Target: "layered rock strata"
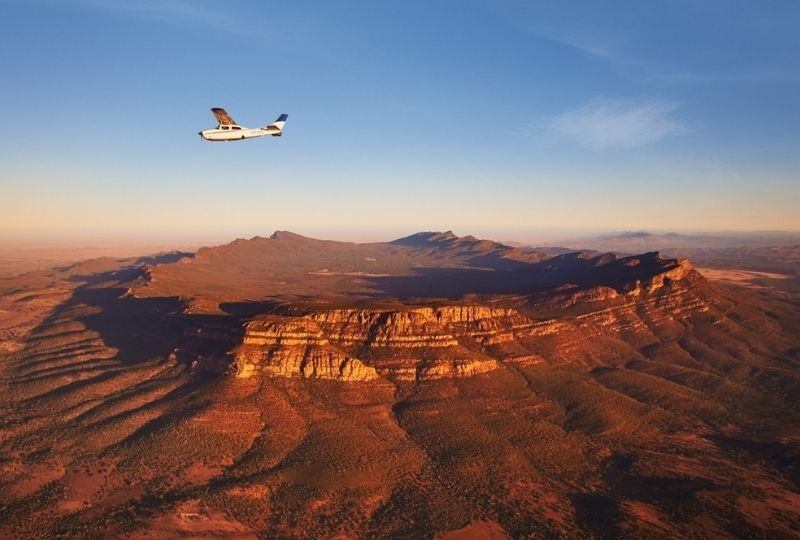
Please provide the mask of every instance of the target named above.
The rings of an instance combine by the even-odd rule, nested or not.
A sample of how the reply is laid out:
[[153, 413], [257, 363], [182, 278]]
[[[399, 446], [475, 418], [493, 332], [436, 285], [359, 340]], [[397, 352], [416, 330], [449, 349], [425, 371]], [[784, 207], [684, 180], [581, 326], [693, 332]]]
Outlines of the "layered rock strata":
[[[715, 308], [702, 289], [709, 284], [684, 261], [669, 270], [645, 280], [639, 280], [622, 290], [602, 286], [570, 292], [564, 290], [547, 298], [515, 298], [516, 307], [499, 307], [480, 305], [456, 305], [412, 307], [398, 309], [354, 308], [315, 310], [294, 316], [266, 315], [257, 317], [246, 324], [241, 344], [231, 352], [232, 369], [239, 377], [246, 378], [258, 375], [364, 381], [383, 376], [399, 380], [416, 380], [469, 376], [494, 370], [503, 360], [530, 363], [546, 360], [600, 364], [640, 357], [639, 349], [680, 335], [685, 317], [702, 315]], [[572, 309], [557, 318], [536, 319], [533, 308], [546, 308], [550, 311]], [[712, 317], [722, 317], [716, 310]]]
[[457, 314], [465, 308], [451, 308], [419, 308], [400, 311], [365, 309], [340, 309], [309, 313], [301, 317], [269, 316], [259, 317], [246, 325], [242, 343], [234, 352], [237, 377], [249, 377], [257, 373], [282, 376], [296, 376], [355, 381], [373, 379], [381, 375], [404, 379], [434, 378], [472, 375], [496, 368], [496, 361], [480, 351], [478, 347], [466, 348], [456, 336], [465, 337], [469, 333], [453, 331], [444, 321], [464, 316]]

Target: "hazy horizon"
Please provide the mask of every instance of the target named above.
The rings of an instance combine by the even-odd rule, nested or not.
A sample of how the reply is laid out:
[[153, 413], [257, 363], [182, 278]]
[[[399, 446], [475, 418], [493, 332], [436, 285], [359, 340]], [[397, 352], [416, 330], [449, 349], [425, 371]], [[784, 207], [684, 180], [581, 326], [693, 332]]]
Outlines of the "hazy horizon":
[[[9, 129], [0, 133], [0, 230], [147, 230], [155, 237], [172, 230], [238, 231], [259, 235], [271, 229], [409, 232], [451, 228], [474, 234], [487, 230], [674, 230], [800, 230], [799, 154], [800, 66], [798, 62], [800, 7], [792, 3], [741, 4], [734, 9], [719, 1], [644, 7], [630, 0], [601, 5], [588, 2], [556, 7], [510, 1], [471, 0], [454, 8], [448, 3], [377, 4], [360, 2], [310, 8], [291, 4], [70, 0], [5, 0], [0, 65], [10, 76], [0, 90]], [[244, 126], [263, 125], [281, 113], [290, 114], [283, 138], [222, 144], [201, 141], [196, 132], [215, 124], [208, 108], [221, 105]], [[211, 40], [224, 39], [226, 47], [209, 47]]]
[[327, 227], [279, 226], [185, 230], [176, 229], [141, 231], [126, 229], [111, 230], [95, 229], [27, 230], [0, 230], [0, 249], [59, 249], [127, 247], [136, 248], [146, 247], [184, 249], [227, 243], [239, 238], [267, 237], [278, 231], [287, 231], [305, 236], [319, 239], [356, 242], [380, 242], [389, 241], [420, 232], [438, 232], [451, 231], [460, 236], [473, 236], [503, 242], [550, 245], [562, 241], [600, 238], [633, 233], [646, 233], [654, 235], [673, 234], [690, 237], [746, 238], [762, 238], [775, 239], [776, 245], [784, 241], [790, 243], [800, 241], [800, 231], [780, 230], [704, 230], [675, 228], [663, 229], [546, 228], [474, 227], [463, 225], [447, 226], [435, 224], [416, 228], [390, 226], [365, 228], [349, 227]]

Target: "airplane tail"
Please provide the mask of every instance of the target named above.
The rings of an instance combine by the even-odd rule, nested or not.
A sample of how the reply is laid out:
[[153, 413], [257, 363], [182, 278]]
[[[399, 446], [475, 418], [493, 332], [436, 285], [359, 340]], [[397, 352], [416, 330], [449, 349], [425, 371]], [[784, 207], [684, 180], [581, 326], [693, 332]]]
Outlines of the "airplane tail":
[[288, 117], [288, 115], [284, 113], [279, 116], [274, 122], [267, 125], [264, 129], [271, 132], [272, 136], [282, 136], [282, 131]]

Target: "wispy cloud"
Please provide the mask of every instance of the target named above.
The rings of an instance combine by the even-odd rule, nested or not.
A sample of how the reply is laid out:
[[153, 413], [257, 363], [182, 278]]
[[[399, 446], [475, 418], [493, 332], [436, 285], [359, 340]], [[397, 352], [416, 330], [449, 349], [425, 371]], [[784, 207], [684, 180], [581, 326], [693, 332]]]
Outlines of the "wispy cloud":
[[669, 101], [635, 102], [624, 100], [605, 100], [592, 102], [561, 114], [552, 119], [545, 128], [553, 138], [562, 141], [568, 141], [597, 150], [639, 147], [655, 143], [665, 138], [688, 131], [686, 127], [671, 116], [680, 105]]
[[652, 80], [672, 82], [706, 83], [765, 82], [779, 82], [795, 83], [800, 81], [800, 72], [796, 69], [781, 67], [767, 67], [762, 68], [696, 71], [688, 70], [653, 70], [648, 74]]
[[[628, 2], [629, 7], [613, 9], [603, 2], [566, 3], [562, 2], [527, 2], [523, 0], [482, 0], [486, 5], [512, 28], [518, 31], [566, 48], [588, 60], [593, 60], [630, 79], [678, 84], [725, 84], [730, 82], [795, 83], [800, 80], [797, 55], [790, 53], [797, 48], [796, 29], [800, 11], [798, 2], [783, 2], [766, 9], [758, 2], [744, 3], [736, 9], [729, 9], [727, 0], [679, 0], [661, 3]], [[680, 43], [670, 43], [679, 35]]]
[[135, 1], [117, 0], [74, 0], [76, 4], [92, 8], [99, 9], [124, 15], [171, 23], [196, 24], [207, 26], [214, 26], [227, 31], [236, 31], [237, 27], [235, 19], [224, 12], [206, 7], [199, 2], [194, 2], [186, 0], [139, 0]]
[[551, 31], [535, 33], [541, 38], [570, 48], [586, 56], [604, 62], [618, 72], [636, 79], [678, 83], [717, 83], [740, 82], [796, 82], [800, 80], [800, 75], [794, 65], [788, 65], [730, 66], [726, 68], [710, 69], [671, 66], [657, 60], [650, 60], [637, 56], [636, 52], [625, 46], [621, 39], [612, 40], [586, 35], [564, 33], [560, 34]]

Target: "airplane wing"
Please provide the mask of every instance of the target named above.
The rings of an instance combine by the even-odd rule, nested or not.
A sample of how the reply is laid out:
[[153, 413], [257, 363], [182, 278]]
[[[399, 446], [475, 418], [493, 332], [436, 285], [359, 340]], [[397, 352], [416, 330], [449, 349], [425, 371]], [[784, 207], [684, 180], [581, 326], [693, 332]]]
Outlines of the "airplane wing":
[[215, 117], [218, 121], [220, 125], [236, 125], [236, 123], [233, 119], [224, 109], [220, 108], [212, 108], [211, 111]]

